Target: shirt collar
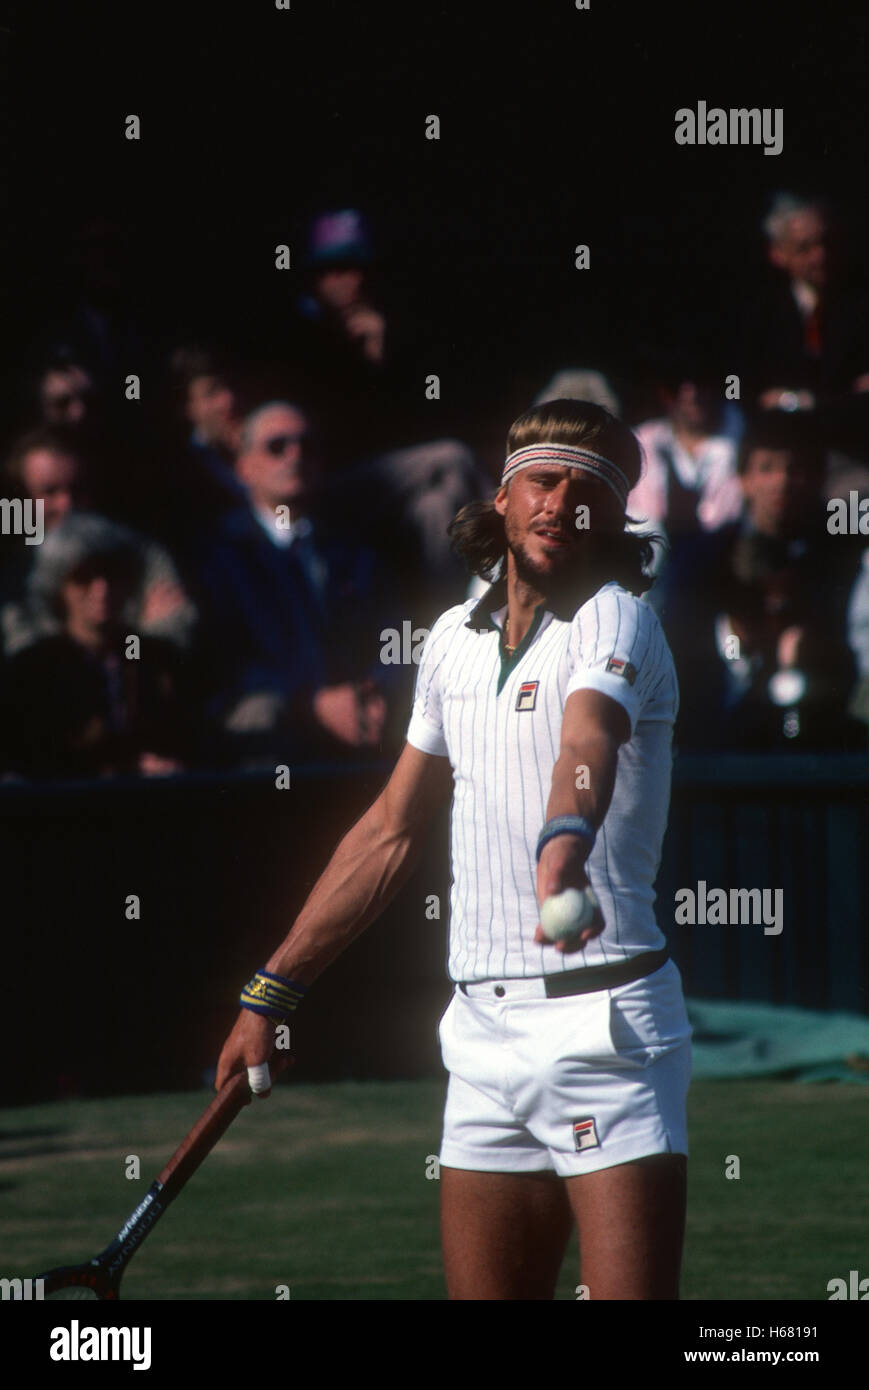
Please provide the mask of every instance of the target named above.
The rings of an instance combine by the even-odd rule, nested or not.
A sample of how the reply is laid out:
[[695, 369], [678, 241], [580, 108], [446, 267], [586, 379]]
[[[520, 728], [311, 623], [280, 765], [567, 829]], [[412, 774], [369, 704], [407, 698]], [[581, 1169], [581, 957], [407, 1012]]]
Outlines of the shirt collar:
[[[494, 630], [499, 631], [499, 627], [493, 620], [493, 614], [508, 604], [507, 577], [501, 577], [492, 583], [475, 606], [465, 624], [467, 628], [481, 632]], [[543, 601], [537, 608], [550, 612], [560, 620], [570, 622], [581, 604], [567, 597], [554, 600], [550, 598]]]
[[820, 297], [817, 290], [806, 282], [795, 280], [792, 284], [792, 294], [804, 318], [810, 316], [818, 306]]
[[506, 578], [500, 578], [493, 582], [474, 607], [465, 626], [475, 631], [497, 630], [497, 626], [492, 619], [492, 614], [507, 603], [507, 589]]

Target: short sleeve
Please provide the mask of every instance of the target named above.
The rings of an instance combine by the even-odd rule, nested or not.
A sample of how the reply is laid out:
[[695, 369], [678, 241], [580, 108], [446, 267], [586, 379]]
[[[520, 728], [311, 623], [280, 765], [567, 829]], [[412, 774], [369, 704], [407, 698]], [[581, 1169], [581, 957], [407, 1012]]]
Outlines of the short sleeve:
[[407, 733], [407, 743], [430, 755], [449, 756], [443, 730], [440, 682], [440, 671], [448, 644], [448, 634], [441, 619], [436, 622], [424, 644], [417, 673], [412, 711]]
[[663, 672], [662, 662], [667, 649], [657, 617], [649, 606], [618, 586], [606, 586], [580, 608], [572, 622], [568, 649], [572, 666], [565, 698], [575, 691], [585, 689], [595, 690], [616, 700], [628, 714], [632, 735], [646, 699], [660, 682]]

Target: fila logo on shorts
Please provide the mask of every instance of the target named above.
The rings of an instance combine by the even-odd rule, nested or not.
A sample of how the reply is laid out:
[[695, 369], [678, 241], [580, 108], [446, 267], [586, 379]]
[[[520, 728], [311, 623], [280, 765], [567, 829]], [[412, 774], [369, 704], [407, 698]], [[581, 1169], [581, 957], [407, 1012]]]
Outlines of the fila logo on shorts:
[[538, 681], [531, 681], [520, 684], [515, 707], [516, 711], [531, 710], [535, 708], [537, 694], [539, 683]]
[[578, 1152], [593, 1147], [599, 1147], [599, 1141], [596, 1130], [595, 1117], [585, 1117], [574, 1122], [573, 1128], [575, 1147]]

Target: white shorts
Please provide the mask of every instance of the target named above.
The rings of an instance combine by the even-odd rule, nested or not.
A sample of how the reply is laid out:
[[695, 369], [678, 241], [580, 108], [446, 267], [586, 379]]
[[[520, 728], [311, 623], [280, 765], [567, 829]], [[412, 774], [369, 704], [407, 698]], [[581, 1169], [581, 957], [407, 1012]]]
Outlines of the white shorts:
[[546, 998], [541, 980], [502, 980], [469, 986], [469, 995], [457, 988], [438, 1028], [443, 1060], [449, 1074], [440, 1162], [447, 1167], [494, 1172], [554, 1172], [563, 1178], [598, 1170], [656, 1153], [687, 1153], [686, 1099], [690, 1078], [690, 1025], [685, 1008], [679, 971], [671, 960], [653, 974], [614, 989], [557, 998]]

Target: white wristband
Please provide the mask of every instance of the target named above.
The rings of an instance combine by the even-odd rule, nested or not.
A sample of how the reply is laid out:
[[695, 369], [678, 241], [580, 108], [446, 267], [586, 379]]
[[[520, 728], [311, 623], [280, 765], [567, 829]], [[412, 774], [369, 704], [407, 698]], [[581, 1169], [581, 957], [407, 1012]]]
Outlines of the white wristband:
[[271, 1082], [269, 1064], [265, 1063], [248, 1066], [247, 1070], [250, 1089], [255, 1095], [271, 1089]]

